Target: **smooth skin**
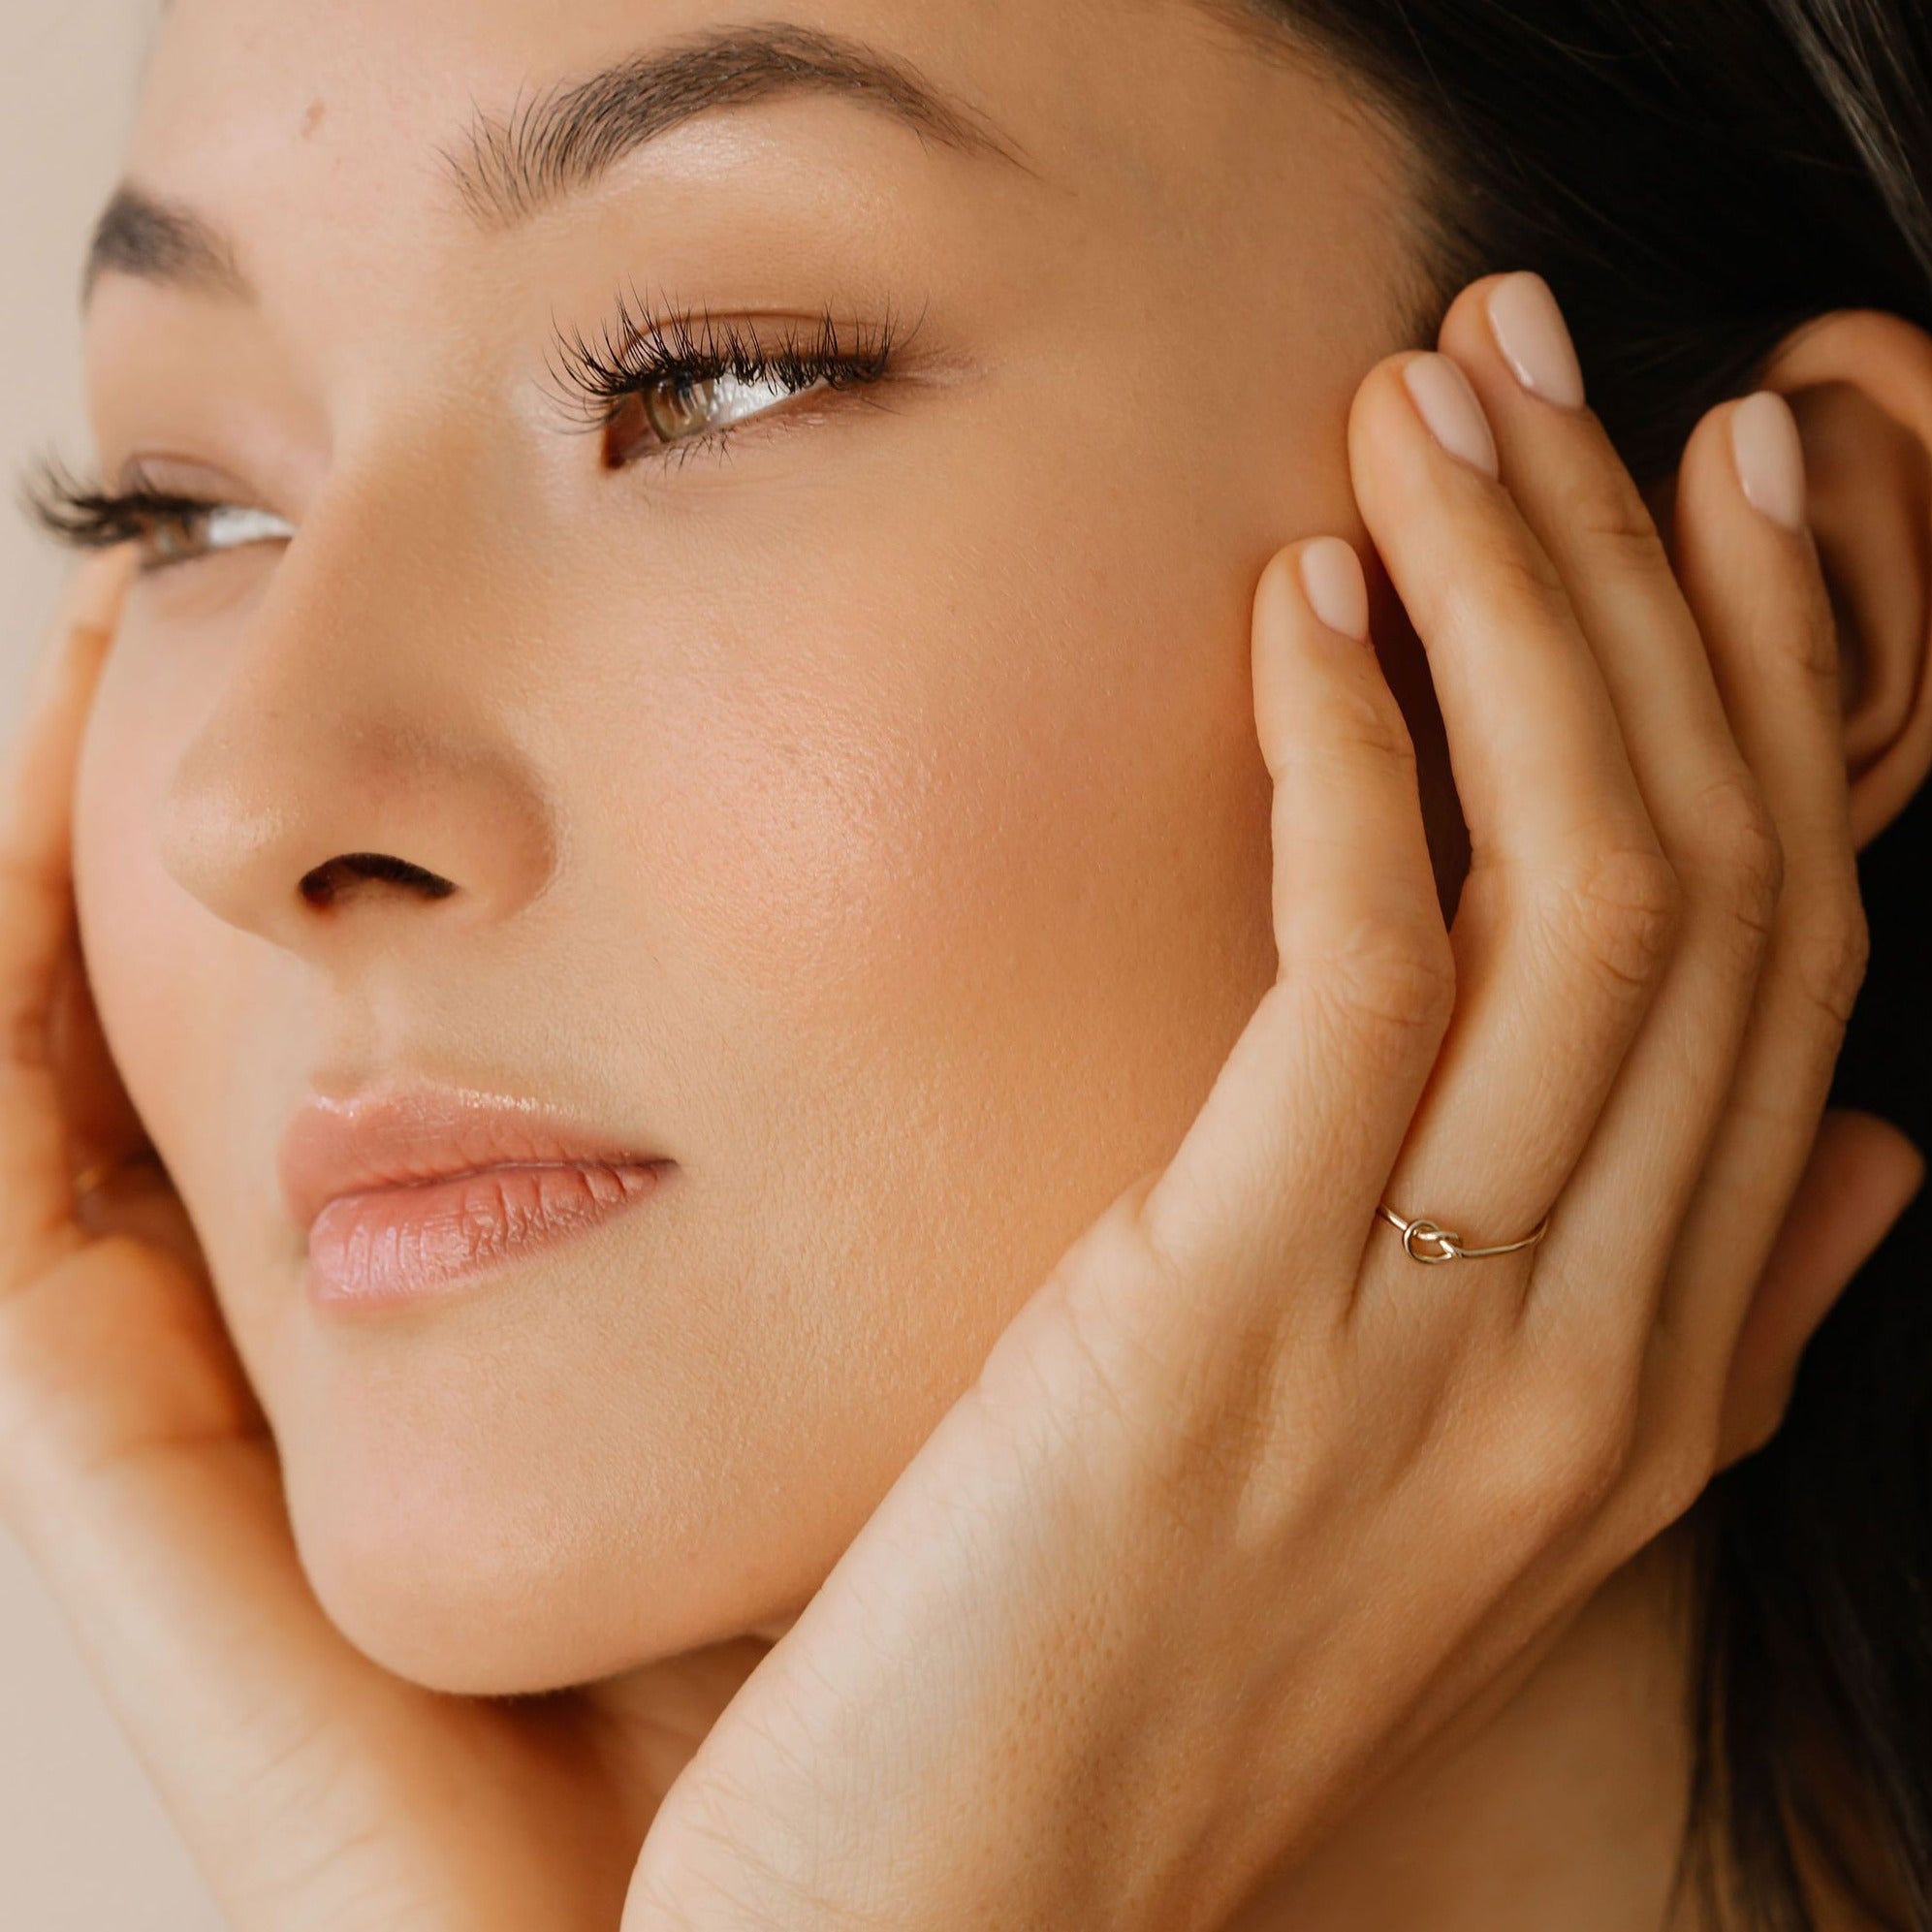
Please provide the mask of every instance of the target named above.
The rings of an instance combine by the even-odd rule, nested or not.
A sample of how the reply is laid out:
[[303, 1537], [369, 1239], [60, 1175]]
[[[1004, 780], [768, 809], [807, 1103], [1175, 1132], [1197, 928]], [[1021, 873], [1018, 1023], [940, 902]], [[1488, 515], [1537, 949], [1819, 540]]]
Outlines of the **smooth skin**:
[[[1595, 421], [1505, 388], [1481, 338], [1479, 284], [1443, 332], [1488, 396], [1506, 481], [1493, 481], [1433, 441], [1392, 359], [1362, 387], [1350, 441], [1363, 515], [1431, 653], [1476, 855], [1452, 935], [1439, 919], [1408, 731], [1370, 649], [1314, 617], [1290, 545], [1263, 572], [1253, 620], [1254, 708], [1276, 796], [1275, 916], [1283, 967], [1172, 1161], [1131, 1187], [1066, 1253], [797, 1622], [740, 1690], [657, 1813], [622, 1916], [626, 1929], [811, 1924], [1217, 1926], [1391, 1771], [1506, 1694], [1603, 1579], [1675, 1522], [1726, 1453], [1760, 1434], [1765, 1389], [1731, 1385], [1738, 1340], [1783, 1215], [1846, 1219], [1802, 1175], [1853, 1143], [1888, 1179], [1846, 1231], [1853, 1260], [1918, 1182], [1917, 1157], [1878, 1124], [1845, 1120], [1811, 1149], [1862, 950], [1825, 597], [1814, 545], [1752, 509], [1736, 480], [1726, 404], [1696, 434], [1679, 494], [1680, 585]], [[126, 572], [114, 556], [83, 572], [14, 776], [6, 832], [5, 1438], [9, 1500], [240, 1926], [595, 1923], [622, 1849], [608, 1792], [547, 1717], [416, 1693], [354, 1655], [315, 1608], [290, 1550], [271, 1449], [198, 1279], [159, 1241], [84, 1231], [73, 1217], [67, 1120], [86, 1103], [44, 1048], [70, 952], [70, 767]], [[1474, 1227], [1513, 1229], [1554, 1202], [1551, 1235], [1530, 1255], [1422, 1274], [1370, 1219], [1378, 1200], [1455, 1201]], [[705, 1661], [663, 1683], [670, 1730], [707, 1693]], [[1518, 1122], [1517, 1158], [1491, 1174], [1467, 1153]], [[1567, 1040], [1561, 1079], [1543, 1078], [1524, 1041]], [[1121, 1776], [1123, 1762], [1187, 1767], [1187, 1781]]]
[[[1678, 501], [1682, 591], [1636, 491], [1594, 421], [1505, 390], [1476, 331], [1492, 283], [1467, 293], [1445, 326], [1495, 407], [1506, 488], [1423, 434], [1396, 359], [1369, 377], [1352, 416], [1354, 478], [1368, 526], [1431, 655], [1474, 855], [1452, 937], [1437, 921], [1409, 735], [1370, 654], [1314, 619], [1285, 550], [1257, 591], [1254, 668], [1260, 740], [1276, 781], [1276, 926], [1283, 970], [1171, 1164], [1129, 1190], [1074, 1248], [685, 1773], [651, 1832], [626, 1927], [798, 1924], [1220, 1926], [1269, 1865], [1305, 1853], [1367, 1783], [1507, 1689], [1604, 1578], [1676, 1521], [1758, 1416], [1762, 1390], [1729, 1391], [1739, 1334], [1805, 1164], [1865, 955], [1838, 728], [1833, 627], [1814, 547], [1748, 504], [1729, 450], [1737, 404], [1713, 412], [1687, 452]], [[1369, 1219], [1388, 1199], [1470, 1202], [1484, 1228], [1520, 1229], [1556, 1202], [1552, 1233], [1529, 1257], [1460, 1269], [1434, 1294]], [[1921, 1176], [1912, 1150], [1866, 1133], [1901, 1206]], [[1121, 1775], [1124, 1763], [1188, 1765], [1188, 1785]], [[1497, 1176], [1473, 1153], [1502, 1143], [1517, 1157]]]
[[[1860, 948], [1849, 858], [1923, 781], [1931, 344], [1884, 317], [1831, 317], [1773, 362], [1806, 429], [1815, 548], [1741, 500], [1722, 412], [1690, 447], [1670, 535], [1681, 591], [1591, 420], [1520, 391], [1472, 293], [1442, 333], [1493, 426], [1501, 483], [1444, 455], [1409, 404], [1406, 169], [1330, 75], [1260, 59], [1184, 6], [825, 4], [813, 18], [872, 37], [998, 115], [1032, 168], [991, 172], [830, 100], [707, 119], [530, 230], [482, 240], [446, 217], [427, 157], [470, 109], [635, 44], [636, 6], [174, 0], [129, 167], [235, 235], [257, 302], [108, 279], [87, 324], [103, 466], [160, 452], [183, 482], [276, 511], [301, 534], [128, 583], [90, 569], [11, 784], [0, 1485], [19, 1530], [238, 1927], [789, 1922], [876, 1907], [894, 1923], [1213, 1923], [1514, 1928], [1654, 1925], [1682, 1819], [1674, 1521], [1712, 1466], [1767, 1436], [1814, 1325], [1918, 1182], [1918, 1156], [1878, 1122], [1815, 1124]], [[522, 1084], [669, 1143], [678, 1202], [404, 1321], [349, 1328], [313, 1319], [269, 1169], [275, 1134], [307, 1081], [396, 1065]], [[532, 394], [554, 315], [595, 329], [616, 280], [762, 315], [890, 293], [942, 358], [876, 409], [796, 409], [671, 474], [599, 476], [584, 440], [550, 435]], [[1372, 557], [1376, 653], [1315, 626], [1290, 566], [1318, 530]], [[1422, 1273], [1371, 1216], [1382, 1195], [1488, 1240], [1559, 1211], [1534, 1256]], [[461, 881], [443, 910], [375, 885], [325, 921], [292, 894], [309, 865], [386, 850]], [[160, 1154], [79, 1212], [69, 1175], [149, 1141]], [[1475, 863], [1452, 934], [1434, 911], [1467, 814]], [[683, 0], [651, 11], [665, 33], [733, 16]]]

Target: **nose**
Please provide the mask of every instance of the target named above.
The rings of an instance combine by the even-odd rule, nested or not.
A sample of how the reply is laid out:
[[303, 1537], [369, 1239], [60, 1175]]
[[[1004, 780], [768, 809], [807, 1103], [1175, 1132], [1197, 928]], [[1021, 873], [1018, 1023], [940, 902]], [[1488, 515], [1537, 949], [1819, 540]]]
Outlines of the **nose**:
[[[160, 812], [161, 860], [173, 878], [225, 922], [299, 953], [341, 948], [348, 934], [394, 934], [396, 920], [507, 920], [546, 888], [557, 849], [550, 786], [515, 733], [515, 666], [491, 680], [491, 638], [459, 634], [491, 608], [487, 586], [423, 567], [423, 533], [386, 563], [373, 531], [317, 518], [277, 562], [261, 600], [229, 646], [220, 694], [176, 765]], [[525, 624], [499, 624], [499, 636], [523, 636]]]

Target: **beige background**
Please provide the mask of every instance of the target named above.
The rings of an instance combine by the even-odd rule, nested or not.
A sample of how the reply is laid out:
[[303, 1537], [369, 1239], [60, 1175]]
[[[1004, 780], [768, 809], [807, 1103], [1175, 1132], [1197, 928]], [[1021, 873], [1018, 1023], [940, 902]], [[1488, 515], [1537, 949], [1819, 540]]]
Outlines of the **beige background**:
[[[112, 183], [156, 0], [0, 0], [0, 733], [11, 736], [25, 680], [67, 565], [12, 509], [14, 483], [25, 459], [53, 443], [74, 459], [91, 459], [79, 409], [76, 288], [88, 225]], [[7, 1932], [221, 1932], [223, 1924], [143, 1775], [69, 1644], [56, 1609], [4, 1530], [0, 1530], [0, 1925]]]

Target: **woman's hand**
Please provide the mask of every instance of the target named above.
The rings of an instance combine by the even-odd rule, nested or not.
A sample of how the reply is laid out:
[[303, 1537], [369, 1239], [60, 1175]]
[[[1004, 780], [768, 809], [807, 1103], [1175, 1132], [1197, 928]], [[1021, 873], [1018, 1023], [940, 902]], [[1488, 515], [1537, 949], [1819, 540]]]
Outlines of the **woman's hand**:
[[[1880, 1124], [1848, 1122], [1819, 1148], [1821, 1177], [1854, 1137], [1875, 1181], [1855, 1227], [1801, 1186], [1864, 954], [1840, 738], [1833, 619], [1802, 509], [1795, 429], [1775, 398], [1721, 407], [1697, 428], [1682, 469], [1674, 568], [1524, 278], [1467, 291], [1444, 327], [1444, 358], [1396, 357], [1364, 384], [1350, 427], [1356, 491], [1371, 536], [1427, 648], [1474, 853], [1451, 934], [1440, 919], [1409, 736], [1369, 646], [1360, 572], [1332, 539], [1283, 553], [1255, 599], [1252, 668], [1260, 743], [1275, 782], [1275, 924], [1282, 968], [1170, 1165], [1130, 1188], [1068, 1251], [795, 1624], [747, 1682], [660, 1809], [624, 1916], [626, 1932], [769, 1927], [1210, 1928], [1377, 1781], [1506, 1691], [1608, 1574], [1683, 1515], [1718, 1466], [1770, 1427], [1776, 1350], [1738, 1346], [1788, 1212], [1823, 1262], [1777, 1291], [1815, 1319], [1918, 1185], [1917, 1156]], [[1539, 1247], [1425, 1269], [1376, 1215], [1378, 1202], [1500, 1245], [1551, 1221]], [[1492, 300], [1518, 338], [1510, 356], [1490, 325]]]
[[[641, 1750], [623, 1751], [587, 1706], [569, 1694], [519, 1704], [447, 1697], [398, 1681], [355, 1651], [326, 1619], [298, 1564], [273, 1444], [207, 1288], [192, 1228], [159, 1167], [139, 1157], [143, 1137], [93, 1018], [75, 936], [69, 856], [70, 796], [84, 717], [133, 558], [125, 551], [88, 563], [78, 575], [26, 732], [0, 785], [0, 1517], [24, 1542], [237, 1932], [610, 1932], [654, 1804], [764, 1647], [748, 1640], [666, 1664], [633, 1693], [655, 1720]], [[79, 1200], [73, 1177], [115, 1165], [112, 1184]]]
[[[631, 1881], [651, 1812], [761, 1651], [751, 1640], [667, 1663], [634, 1691], [652, 1742], [628, 1756], [588, 1699], [479, 1702], [416, 1690], [368, 1663], [327, 1622], [299, 1568], [270, 1437], [221, 1325], [181, 1204], [151, 1162], [77, 1200], [74, 1176], [140, 1153], [141, 1134], [94, 1022], [74, 936], [68, 834], [73, 764], [131, 558], [85, 568], [0, 801], [0, 1510], [23, 1540], [238, 1930], [614, 1925], [630, 1884], [632, 1924], [1204, 1925], [1361, 1787], [1507, 1678], [1582, 1593], [1694, 1494], [1715, 1454], [1714, 1415], [1763, 1416], [1720, 1397], [1739, 1323], [1810, 1142], [1857, 958], [1823, 596], [1808, 545], [1758, 521], [1736, 494], [1720, 420], [1693, 445], [1683, 517], [1688, 613], [1592, 425], [1514, 393], [1467, 301], [1448, 333], [1497, 420], [1514, 500], [1426, 440], [1389, 368], [1364, 390], [1356, 460], [1370, 524], [1429, 642], [1478, 849], [1456, 932], [1453, 1015], [1402, 729], [1368, 650], [1319, 626], [1280, 563], [1257, 600], [1255, 683], [1263, 746], [1277, 775], [1282, 974], [1171, 1168], [1132, 1188], [1070, 1252], [682, 1779]], [[1916, 1160], [1867, 1123], [1871, 1215], [1862, 1236], [1799, 1194], [1800, 1250], [1825, 1258], [1787, 1282], [1788, 1302], [1850, 1272], [1916, 1178]], [[1379, 1196], [1492, 1239], [1558, 1208], [1548, 1243], [1529, 1256], [1422, 1272], [1369, 1219]], [[1786, 883], [1768, 937], [1740, 916], [1769, 904], [1767, 808], [1784, 846]]]

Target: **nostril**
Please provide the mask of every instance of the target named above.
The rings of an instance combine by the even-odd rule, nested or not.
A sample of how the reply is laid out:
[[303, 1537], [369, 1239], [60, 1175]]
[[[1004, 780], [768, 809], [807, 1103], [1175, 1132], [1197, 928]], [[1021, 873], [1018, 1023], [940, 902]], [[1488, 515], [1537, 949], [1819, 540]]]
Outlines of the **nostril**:
[[353, 853], [338, 856], [310, 871], [301, 880], [299, 890], [305, 903], [316, 907], [332, 906], [343, 893], [369, 881], [400, 885], [429, 900], [442, 900], [456, 894], [457, 884], [421, 867], [384, 853]]

